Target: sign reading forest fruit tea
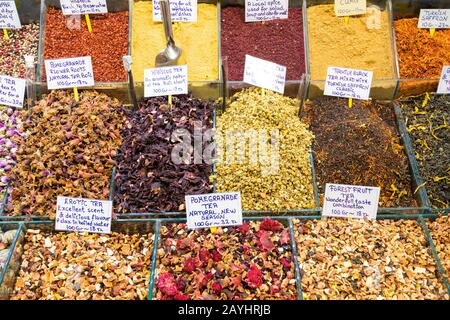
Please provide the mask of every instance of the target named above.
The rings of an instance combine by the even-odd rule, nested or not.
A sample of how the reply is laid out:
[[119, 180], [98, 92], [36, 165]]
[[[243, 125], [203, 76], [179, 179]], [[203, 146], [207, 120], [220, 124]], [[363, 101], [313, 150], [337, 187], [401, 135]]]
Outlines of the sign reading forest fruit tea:
[[19, 108], [23, 108], [24, 95], [25, 95], [26, 80], [24, 79], [17, 78], [6, 76], [0, 75], [0, 105], [4, 105]]
[[[170, 13], [172, 21], [177, 22], [197, 22], [197, 0], [169, 0], [170, 8]], [[155, 0], [153, 3], [153, 21], [162, 21], [162, 17], [159, 0]]]
[[17, 10], [16, 6], [15, 1], [7, 0], [9, 1], [0, 1], [0, 28], [9, 29], [19, 29], [22, 27], [21, 24]]
[[289, 0], [245, 0], [245, 22], [264, 21], [279, 19], [288, 19]]
[[336, 17], [337, 16], [346, 16], [359, 15], [366, 14], [367, 10], [367, 5], [366, 0], [335, 0], [335, 7], [334, 5]]
[[93, 74], [92, 61], [90, 56], [85, 57], [81, 57], [49, 60], [45, 60], [45, 65], [47, 82], [48, 90], [57, 89], [72, 88], [94, 86], [95, 83]]
[[437, 90], [437, 94], [450, 94], [450, 66], [444, 66], [442, 70], [442, 72], [438, 88]]
[[335, 67], [328, 67], [324, 95], [329, 96], [358, 99], [367, 100], [369, 99], [373, 75], [372, 71], [361, 70]]
[[187, 65], [179, 65], [173, 66], [155, 68], [145, 69], [144, 72], [144, 96], [147, 97], [163, 96], [184, 94], [188, 94], [188, 72]]
[[58, 196], [57, 199], [57, 210], [55, 224], [55, 230], [66, 231], [73, 231], [97, 233], [111, 233], [112, 207], [112, 201], [99, 200]]
[[266, 60], [260, 59], [246, 54], [245, 59], [243, 82], [251, 84], [256, 86], [274, 91], [283, 94], [285, 89], [286, 67]]
[[240, 192], [230, 192], [226, 193], [217, 193], [197, 195], [189, 195], [185, 196], [185, 202], [188, 228], [192, 229], [223, 226], [231, 226], [242, 225], [242, 213], [241, 196]]
[[357, 218], [373, 220], [376, 219], [380, 192], [380, 187], [372, 187], [351, 185], [331, 184], [326, 184], [325, 189], [324, 202], [323, 207], [322, 216], [349, 218]]
[[108, 10], [106, 0], [60, 0], [61, 8], [64, 15], [71, 15], [92, 14], [101, 14], [108, 13]]
[[425, 28], [430, 29], [432, 28], [436, 29], [443, 28], [450, 28], [450, 9], [421, 9], [420, 12], [419, 20], [418, 24], [418, 28]]

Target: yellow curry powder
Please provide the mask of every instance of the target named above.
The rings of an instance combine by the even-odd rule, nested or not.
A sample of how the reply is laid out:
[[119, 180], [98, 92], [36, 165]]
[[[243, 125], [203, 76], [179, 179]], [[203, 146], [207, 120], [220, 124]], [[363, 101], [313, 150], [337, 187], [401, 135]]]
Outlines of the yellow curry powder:
[[311, 75], [311, 80], [325, 80], [328, 66], [344, 67], [374, 71], [374, 79], [391, 79], [395, 77], [393, 65], [392, 49], [389, 16], [386, 10], [377, 12], [369, 8], [366, 15], [350, 17], [348, 24], [344, 23], [344, 18], [335, 16], [334, 5], [318, 5], [307, 8], [308, 21], [309, 43]]
[[[198, 3], [198, 19], [196, 23], [184, 22], [173, 22], [173, 29], [176, 45], [183, 49], [183, 55], [188, 66], [188, 73], [189, 81], [198, 81], [205, 80], [212, 81], [218, 79], [218, 17], [217, 6], [213, 4]], [[144, 78], [144, 69], [154, 67], [156, 55], [166, 47], [166, 41], [163, 24], [160, 22], [154, 22], [152, 14], [152, 1], [133, 1], [132, 42], [132, 53], [133, 63], [132, 68], [135, 81], [139, 82], [143, 82]]]

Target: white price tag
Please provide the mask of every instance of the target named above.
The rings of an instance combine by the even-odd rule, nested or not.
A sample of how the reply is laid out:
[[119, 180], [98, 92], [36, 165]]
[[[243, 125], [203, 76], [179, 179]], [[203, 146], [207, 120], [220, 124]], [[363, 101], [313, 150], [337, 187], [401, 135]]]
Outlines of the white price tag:
[[95, 83], [93, 73], [91, 56], [81, 57], [50, 60], [45, 60], [46, 75], [48, 90], [57, 89], [81, 87], [94, 86]]
[[324, 216], [351, 218], [366, 218], [370, 220], [376, 219], [380, 192], [380, 187], [371, 187], [350, 185], [332, 184], [326, 184], [325, 189], [324, 202], [322, 214]]
[[288, 19], [289, 0], [245, 0], [245, 22], [264, 21], [279, 19]]
[[10, 0], [6, 1], [1, 0], [0, 3], [0, 28], [9, 29], [18, 29], [22, 28], [15, 2]]
[[4, 105], [19, 108], [23, 108], [24, 95], [25, 95], [26, 80], [24, 79], [17, 78], [6, 76], [0, 75], [0, 105]]
[[242, 215], [241, 196], [240, 192], [229, 192], [227, 193], [217, 193], [198, 195], [191, 195], [185, 196], [185, 202], [188, 228], [193, 229], [210, 227], [242, 225]]
[[[177, 22], [197, 22], [197, 0], [169, 0], [171, 17], [172, 21]], [[160, 5], [158, 0], [153, 1], [153, 21], [162, 21], [162, 16], [160, 8]]]
[[367, 5], [366, 0], [335, 0], [335, 6], [334, 4], [335, 12], [336, 16], [344, 16], [361, 15], [366, 14], [367, 10]]
[[442, 70], [442, 72], [438, 88], [437, 93], [438, 94], [450, 94], [450, 66], [444, 66]]
[[106, 0], [60, 0], [61, 8], [64, 15], [71, 15], [92, 14], [101, 14], [108, 13], [108, 10]]
[[147, 97], [163, 96], [184, 94], [188, 94], [188, 74], [187, 65], [179, 65], [175, 66], [145, 69], [144, 72], [144, 96]]
[[418, 24], [418, 28], [425, 28], [429, 29], [434, 28], [438, 29], [441, 28], [450, 28], [450, 9], [421, 9], [420, 12], [419, 20]]
[[245, 56], [245, 62], [243, 82], [274, 91], [282, 94], [284, 93], [285, 85], [286, 72], [287, 68], [284, 66], [276, 64], [272, 62], [261, 59], [248, 55]]
[[57, 210], [55, 224], [55, 230], [66, 231], [73, 231], [97, 233], [111, 233], [112, 207], [112, 201], [76, 198], [57, 196]]
[[361, 70], [335, 67], [328, 67], [324, 95], [348, 98], [367, 100], [369, 99], [373, 75], [372, 71]]

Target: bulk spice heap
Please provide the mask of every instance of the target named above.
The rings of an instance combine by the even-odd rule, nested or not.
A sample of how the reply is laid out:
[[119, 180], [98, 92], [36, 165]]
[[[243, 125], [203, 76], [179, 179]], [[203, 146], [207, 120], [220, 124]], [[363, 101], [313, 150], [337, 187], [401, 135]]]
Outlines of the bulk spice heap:
[[436, 208], [446, 208], [450, 207], [450, 127], [450, 116], [449, 112], [450, 104], [450, 98], [443, 95], [436, 95], [431, 97], [428, 101], [424, 101], [424, 96], [412, 98], [402, 101], [401, 106], [405, 117], [407, 130], [412, 140], [415, 154], [420, 166], [420, 173], [425, 182], [421, 187], [426, 187], [427, 194], [432, 206]]
[[427, 240], [420, 224], [412, 220], [383, 220], [371, 221], [354, 219], [350, 220], [333, 219], [324, 220], [294, 221], [295, 236], [297, 240], [298, 255], [301, 272], [303, 298], [312, 300], [321, 299], [415, 299], [449, 299], [449, 295], [441, 279], [436, 262], [429, 249]]
[[[202, 194], [211, 192], [211, 185], [209, 179], [212, 168], [201, 156], [208, 142], [203, 140], [200, 152], [200, 164], [195, 160], [193, 150], [187, 150], [194, 145], [194, 129], [197, 124], [200, 133], [212, 127], [213, 114], [215, 107], [214, 103], [198, 99], [185, 95], [173, 96], [172, 106], [169, 108], [166, 96], [141, 100], [138, 111], [126, 111], [126, 121], [122, 135], [124, 140], [118, 156], [118, 163], [116, 179], [116, 191], [114, 201], [118, 212], [184, 211], [185, 194]], [[188, 138], [192, 142], [187, 146], [183, 147], [183, 141]], [[179, 164], [172, 153], [182, 157]], [[180, 130], [184, 130], [188, 137], [182, 136]], [[188, 152], [185, 156], [175, 150]]]
[[277, 221], [267, 218], [262, 222], [252, 221], [239, 227], [217, 228], [216, 232], [212, 233], [207, 229], [187, 231], [184, 224], [171, 224], [161, 227], [161, 235], [160, 244], [157, 252], [156, 299], [197, 300], [211, 300], [220, 299], [227, 300], [258, 299], [262, 300], [271, 299], [297, 299], [296, 283], [289, 230]]
[[[216, 4], [198, 3], [198, 22], [177, 22], [173, 23], [173, 32], [176, 43], [183, 51], [182, 57], [189, 66], [188, 71], [188, 76], [190, 81], [212, 80], [218, 80], [218, 10]], [[133, 0], [132, 5], [133, 16], [132, 27], [132, 54], [133, 62], [132, 69], [135, 80], [139, 82], [144, 82], [144, 69], [153, 68], [157, 54], [166, 47], [167, 43], [162, 22], [153, 22], [153, 7], [151, 1], [139, 1]]]
[[449, 216], [443, 216], [438, 218], [434, 221], [427, 222], [427, 226], [430, 232], [433, 242], [435, 245], [438, 254], [443, 266], [445, 274], [448, 280], [450, 273], [450, 246], [448, 245], [450, 241], [450, 221]]
[[14, 208], [8, 213], [14, 215], [47, 215], [53, 219], [56, 214], [56, 196], [64, 196], [81, 197], [95, 199], [107, 199], [109, 194], [109, 185], [117, 151], [121, 143], [120, 130], [123, 120], [121, 104], [116, 100], [94, 91], [84, 91], [80, 93], [80, 100], [77, 104], [74, 100], [73, 94], [66, 91], [53, 91], [38, 102], [34, 108], [31, 119], [24, 122], [24, 129], [28, 131], [28, 139], [21, 137], [17, 154], [17, 165], [12, 169], [13, 187], [11, 195]]
[[305, 70], [305, 66], [302, 11], [298, 8], [289, 8], [289, 18], [264, 22], [259, 22], [245, 23], [245, 10], [241, 7], [226, 7], [221, 10], [221, 44], [222, 56], [227, 58], [228, 74], [229, 80], [242, 80], [244, 72], [245, 56], [247, 54], [279, 64], [283, 65], [287, 67], [287, 72], [286, 79], [291, 80], [300, 79]]
[[[298, 101], [279, 94], [267, 91], [263, 94], [261, 89], [255, 88], [250, 88], [239, 92], [232, 97], [225, 112], [217, 117], [217, 131], [218, 153], [216, 171], [212, 179], [216, 179], [217, 192], [240, 191], [242, 195], [242, 206], [244, 210], [282, 210], [306, 208], [314, 208], [313, 181], [309, 149], [313, 136], [304, 123], [300, 121], [297, 115], [299, 107]], [[249, 138], [258, 141], [243, 145], [239, 142], [246, 143]], [[258, 152], [251, 152], [252, 145], [258, 146]], [[218, 139], [222, 137], [222, 143]], [[253, 159], [256, 155], [257, 161]], [[252, 133], [256, 133], [256, 138]]]
[[50, 300], [75, 299], [80, 300], [90, 299], [95, 300], [113, 299], [136, 300], [143, 300], [147, 298], [153, 240], [154, 236], [150, 233], [129, 235], [115, 232], [108, 235], [100, 235], [96, 234], [86, 235], [75, 233], [51, 233], [33, 229], [27, 231], [21, 265], [11, 297], [12, 300], [27, 300], [31, 299]]
[[416, 206], [411, 187], [411, 176], [409, 172], [408, 160], [400, 139], [392, 106], [379, 104], [375, 102], [356, 101], [352, 108], [348, 108], [346, 99], [324, 97], [307, 104], [308, 114], [308, 120], [315, 137], [313, 148], [319, 191], [322, 200], [326, 183], [333, 183], [381, 187], [379, 205], [385, 207], [407, 207]]
[[374, 72], [374, 79], [390, 79], [394, 78], [391, 38], [389, 16], [387, 10], [381, 11], [379, 17], [376, 10], [368, 9], [367, 15], [351, 16], [347, 25], [342, 17], [336, 17], [333, 4], [330, 5], [319, 5], [311, 6], [307, 8], [311, 75], [311, 80], [326, 80], [327, 67], [337, 64], [341, 67], [369, 70]]
[[[126, 73], [123, 67], [122, 57], [128, 54], [128, 12], [119, 12], [100, 15], [91, 15], [91, 21], [93, 32], [89, 32], [84, 18], [79, 21], [80, 25], [71, 26], [74, 22], [69, 21], [67, 17], [63, 15], [61, 10], [55, 8], [49, 7], [46, 13], [46, 23], [44, 39], [44, 59], [68, 58], [72, 57], [91, 56], [95, 82], [115, 82], [126, 81]], [[45, 80], [45, 69], [41, 78]]]

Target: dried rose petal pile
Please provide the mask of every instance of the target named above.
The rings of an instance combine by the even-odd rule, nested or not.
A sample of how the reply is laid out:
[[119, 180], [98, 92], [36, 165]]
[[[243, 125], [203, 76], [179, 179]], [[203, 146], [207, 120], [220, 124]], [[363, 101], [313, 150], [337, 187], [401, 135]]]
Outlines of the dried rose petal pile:
[[449, 299], [449, 295], [439, 274], [437, 265], [429, 247], [425, 234], [419, 223], [414, 220], [379, 220], [375, 221], [359, 220], [343, 220], [329, 219], [303, 221], [294, 220], [299, 262], [302, 279], [302, 290], [304, 298], [313, 300], [320, 299], [402, 299]]
[[161, 236], [157, 253], [156, 299], [197, 300], [206, 300], [225, 299], [230, 300], [253, 299], [297, 299], [297, 290], [289, 229], [283, 226], [280, 222], [268, 218], [263, 221], [254, 221], [246, 222], [240, 227], [219, 228], [213, 233], [208, 229], [187, 230], [185, 224], [171, 224], [161, 227]]
[[128, 300], [137, 299], [143, 300], [147, 298], [154, 235], [150, 233], [131, 235], [113, 232], [109, 235], [90, 234], [86, 235], [74, 233], [56, 233], [40, 232], [40, 230], [28, 230], [25, 241], [21, 267], [15, 285], [11, 300], [20, 300], [36, 299], [49, 300], [76, 299], [84, 300], [89, 299], [124, 299]]

